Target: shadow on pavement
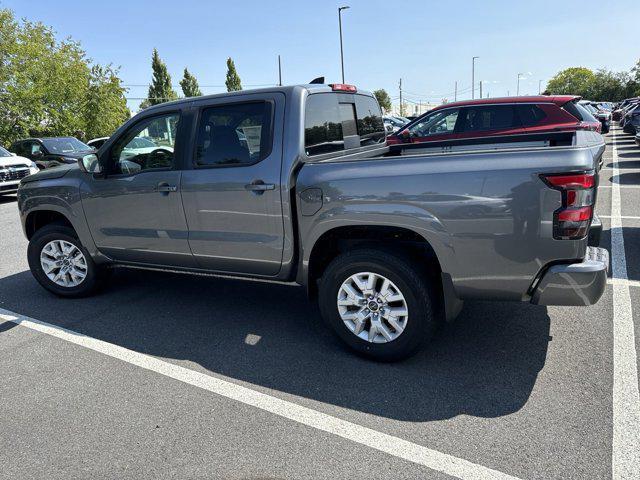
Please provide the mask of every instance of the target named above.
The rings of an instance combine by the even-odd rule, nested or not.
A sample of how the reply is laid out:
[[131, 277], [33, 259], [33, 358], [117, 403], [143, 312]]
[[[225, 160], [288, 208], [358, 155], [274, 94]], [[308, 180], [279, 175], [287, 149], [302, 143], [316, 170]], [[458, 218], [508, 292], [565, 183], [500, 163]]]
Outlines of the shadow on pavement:
[[298, 287], [139, 271], [117, 270], [107, 289], [95, 297], [76, 300], [58, 299], [39, 287], [28, 271], [0, 279], [0, 305], [4, 308], [140, 352], [166, 358], [194, 362], [211, 372], [267, 388], [358, 411], [404, 421], [427, 421], [449, 418], [462, 414], [483, 417], [503, 416], [519, 410], [526, 402], [546, 359], [550, 327], [546, 308], [520, 303], [468, 303], [456, 323], [444, 326], [430, 346], [411, 360], [394, 364], [382, 364], [362, 359], [345, 350], [322, 324], [316, 307], [307, 300], [304, 290]]
[[17, 197], [14, 195], [0, 195], [0, 204], [15, 202], [17, 201]]
[[[630, 227], [623, 226], [623, 235], [627, 264], [627, 278], [630, 280], [635, 280], [640, 281], [640, 263], [634, 260], [640, 257], [640, 228]], [[611, 260], [611, 230], [608, 228], [602, 230], [600, 246], [609, 250]], [[612, 277], [611, 264], [607, 276]]]
[[611, 183], [617, 183], [621, 185], [635, 185], [640, 184], [640, 172], [629, 172], [625, 173], [619, 173], [616, 178], [615, 176], [611, 176], [609, 179]]
[[[622, 162], [618, 162], [618, 167], [621, 168], [640, 168], [640, 159], [636, 160], [630, 160]], [[613, 162], [606, 164], [606, 167], [611, 168], [615, 167], [614, 166]], [[639, 151], [638, 157], [640, 158], [640, 153]]]

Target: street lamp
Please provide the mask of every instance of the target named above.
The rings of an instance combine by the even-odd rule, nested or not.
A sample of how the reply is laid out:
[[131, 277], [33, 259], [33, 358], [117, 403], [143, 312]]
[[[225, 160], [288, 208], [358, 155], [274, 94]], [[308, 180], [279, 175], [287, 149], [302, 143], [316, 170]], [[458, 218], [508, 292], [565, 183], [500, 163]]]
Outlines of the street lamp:
[[517, 80], [517, 91], [516, 96], [519, 96], [519, 83], [521, 78], [524, 78], [524, 74], [522, 73], [518, 73]]
[[342, 81], [343, 85], [345, 83], [344, 70], [343, 47], [342, 31], [341, 14], [342, 10], [345, 10], [351, 8], [348, 6], [342, 6], [338, 8], [339, 19], [339, 23], [340, 45], [341, 65], [342, 77]]
[[472, 99], [476, 98], [475, 97], [475, 60], [479, 58], [478, 56], [474, 56], [473, 58], [472, 56]]

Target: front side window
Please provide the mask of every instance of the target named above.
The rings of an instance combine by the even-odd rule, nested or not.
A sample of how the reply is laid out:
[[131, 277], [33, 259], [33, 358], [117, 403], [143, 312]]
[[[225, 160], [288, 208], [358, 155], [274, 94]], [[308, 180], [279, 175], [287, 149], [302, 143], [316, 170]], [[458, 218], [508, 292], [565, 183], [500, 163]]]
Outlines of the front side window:
[[461, 132], [470, 132], [492, 130], [518, 127], [520, 123], [516, 121], [513, 105], [490, 105], [492, 106], [472, 107], [466, 108], [462, 119], [461, 128]]
[[114, 174], [134, 174], [142, 171], [156, 169], [171, 169], [174, 164], [174, 150], [180, 117], [178, 113], [168, 114], [143, 120], [132, 128], [114, 147], [111, 154]]
[[36, 142], [32, 142], [31, 144], [30, 142], [30, 147], [29, 151], [31, 155], [37, 155], [41, 153], [42, 152], [42, 148], [40, 144]]
[[456, 108], [439, 111], [426, 116], [420, 121], [409, 127], [409, 131], [412, 137], [424, 137], [432, 135], [436, 135], [449, 133], [453, 133], [455, 128], [459, 113], [459, 109]]
[[199, 122], [195, 156], [195, 164], [200, 167], [215, 166], [238, 166], [255, 164], [268, 156], [271, 149], [271, 133], [272, 105], [269, 101], [248, 103], [224, 105], [206, 108], [202, 112]]

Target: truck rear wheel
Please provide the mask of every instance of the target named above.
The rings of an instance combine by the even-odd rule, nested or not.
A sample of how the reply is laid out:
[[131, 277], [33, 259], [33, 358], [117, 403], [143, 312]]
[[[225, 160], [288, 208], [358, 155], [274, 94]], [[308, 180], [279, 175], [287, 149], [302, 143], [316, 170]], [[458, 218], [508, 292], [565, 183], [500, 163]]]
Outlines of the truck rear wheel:
[[397, 361], [411, 356], [432, 337], [437, 325], [433, 309], [434, 301], [433, 290], [427, 277], [407, 259], [390, 252], [374, 249], [362, 249], [342, 254], [334, 259], [325, 270], [319, 285], [319, 304], [323, 319], [342, 340], [359, 354], [381, 361]]
[[73, 229], [63, 225], [50, 224], [37, 231], [31, 239], [28, 246], [28, 262], [32, 273], [36, 280], [46, 289], [57, 295], [65, 297], [83, 297], [91, 294], [100, 286], [104, 277], [104, 271], [98, 268], [87, 251], [82, 245]]

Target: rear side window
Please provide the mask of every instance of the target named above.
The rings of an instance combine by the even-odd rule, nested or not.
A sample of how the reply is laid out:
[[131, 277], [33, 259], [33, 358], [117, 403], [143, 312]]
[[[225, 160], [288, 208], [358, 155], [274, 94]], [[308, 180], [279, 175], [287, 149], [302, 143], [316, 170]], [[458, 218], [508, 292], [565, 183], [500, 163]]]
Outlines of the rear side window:
[[248, 103], [223, 105], [206, 108], [202, 111], [199, 122], [195, 158], [196, 166], [204, 167], [221, 166], [238, 166], [255, 164], [269, 155], [271, 148], [271, 132], [272, 104], [268, 102], [254, 102]]
[[464, 111], [461, 127], [461, 132], [469, 132], [511, 128], [520, 126], [519, 121], [515, 115], [514, 109], [512, 105], [491, 105], [493, 106], [471, 107], [467, 107]]
[[380, 107], [377, 101], [372, 97], [361, 95], [356, 95], [356, 104], [358, 131], [360, 138], [360, 145], [365, 146], [378, 144], [384, 142], [386, 137], [385, 133], [384, 124]]
[[585, 119], [582, 112], [578, 109], [578, 107], [576, 103], [572, 101], [573, 102], [569, 102], [562, 106], [562, 109], [568, 112], [569, 113], [579, 121], [584, 121]]
[[531, 104], [525, 104], [521, 105], [517, 105], [516, 109], [523, 127], [532, 126], [537, 125], [543, 121], [547, 116], [543, 110], [539, 106]]

